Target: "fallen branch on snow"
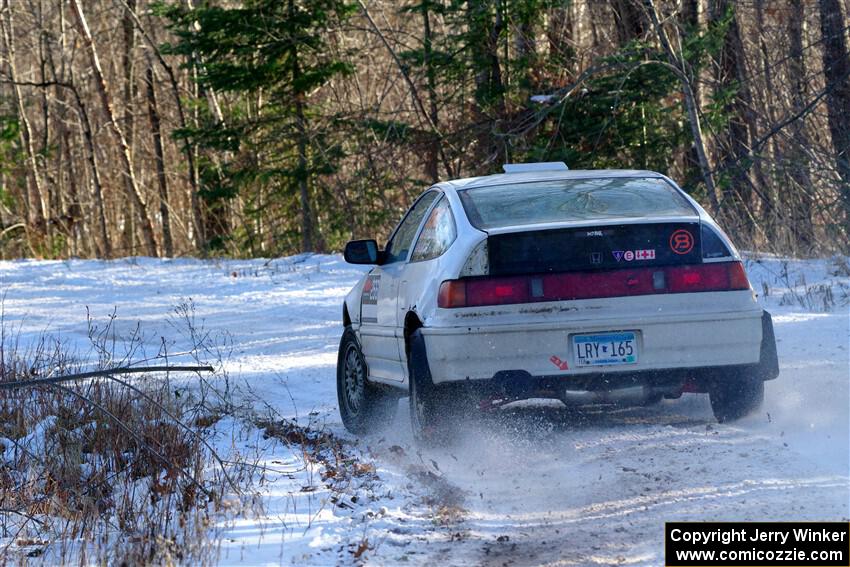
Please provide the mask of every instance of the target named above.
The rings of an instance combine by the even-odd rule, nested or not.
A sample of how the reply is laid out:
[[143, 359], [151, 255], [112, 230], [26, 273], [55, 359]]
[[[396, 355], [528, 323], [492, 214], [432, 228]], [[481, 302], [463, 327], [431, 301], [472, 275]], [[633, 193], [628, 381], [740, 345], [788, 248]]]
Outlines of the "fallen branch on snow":
[[0, 382], [0, 390], [5, 390], [56, 384], [68, 381], [72, 381], [90, 378], [106, 377], [110, 377], [117, 374], [132, 374], [162, 372], [214, 372], [213, 366], [150, 366], [148, 367], [123, 367], [86, 372], [53, 377], [35, 379], [4, 382]]

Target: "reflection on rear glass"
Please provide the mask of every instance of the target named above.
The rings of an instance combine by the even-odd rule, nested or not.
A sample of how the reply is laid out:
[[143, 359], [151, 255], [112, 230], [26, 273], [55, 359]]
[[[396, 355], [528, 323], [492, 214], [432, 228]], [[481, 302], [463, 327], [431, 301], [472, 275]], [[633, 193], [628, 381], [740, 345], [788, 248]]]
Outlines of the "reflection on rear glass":
[[592, 179], [573, 179], [471, 188], [459, 192], [463, 204], [472, 223], [479, 229], [489, 229], [523, 225], [624, 217], [665, 217], [692, 216], [697, 213], [687, 200], [662, 178], [596, 178]]

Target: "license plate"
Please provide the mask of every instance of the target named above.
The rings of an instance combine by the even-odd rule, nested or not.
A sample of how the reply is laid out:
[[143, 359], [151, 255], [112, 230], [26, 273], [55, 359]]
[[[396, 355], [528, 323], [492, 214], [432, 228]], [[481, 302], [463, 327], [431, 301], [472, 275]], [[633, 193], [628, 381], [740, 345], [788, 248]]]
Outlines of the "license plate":
[[574, 335], [572, 339], [576, 366], [582, 367], [608, 365], [623, 365], [634, 364], [638, 362], [638, 350], [635, 332], [616, 332], [585, 335]]

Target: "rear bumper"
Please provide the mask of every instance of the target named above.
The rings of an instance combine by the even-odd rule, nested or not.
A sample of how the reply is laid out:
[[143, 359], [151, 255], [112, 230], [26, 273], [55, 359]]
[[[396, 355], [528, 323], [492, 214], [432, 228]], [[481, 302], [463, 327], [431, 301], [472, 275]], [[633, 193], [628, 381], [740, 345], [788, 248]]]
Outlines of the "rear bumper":
[[[433, 383], [492, 380], [501, 376], [523, 376], [570, 381], [598, 383], [599, 377], [649, 375], [681, 374], [680, 370], [738, 366], [764, 367], [763, 379], [775, 378], [779, 374], [770, 315], [760, 310], [751, 311], [635, 319], [621, 318], [614, 324], [610, 321], [582, 321], [580, 325], [571, 326], [570, 322], [452, 327], [422, 328]], [[577, 368], [572, 350], [572, 335], [612, 331], [636, 331], [640, 358], [637, 364], [605, 367]]]
[[722, 381], [762, 375], [763, 364], [754, 364], [658, 370], [647, 370], [631, 373], [602, 373], [566, 375], [532, 376], [526, 373], [509, 371], [497, 373], [492, 379], [444, 382], [440, 387], [455, 390], [456, 395], [472, 395], [480, 399], [498, 399], [502, 402], [530, 398], [556, 398], [569, 405], [614, 404], [635, 405], [662, 398], [679, 398], [684, 392], [697, 393], [708, 392], [712, 385]]

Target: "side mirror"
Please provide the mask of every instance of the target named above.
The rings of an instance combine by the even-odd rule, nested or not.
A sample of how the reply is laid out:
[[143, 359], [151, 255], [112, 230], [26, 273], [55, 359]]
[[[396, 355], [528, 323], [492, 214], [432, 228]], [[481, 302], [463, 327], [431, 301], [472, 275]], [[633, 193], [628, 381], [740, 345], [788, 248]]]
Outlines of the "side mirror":
[[345, 261], [351, 264], [379, 264], [380, 254], [376, 240], [368, 239], [370, 240], [356, 240], [348, 242], [344, 250], [344, 257]]

